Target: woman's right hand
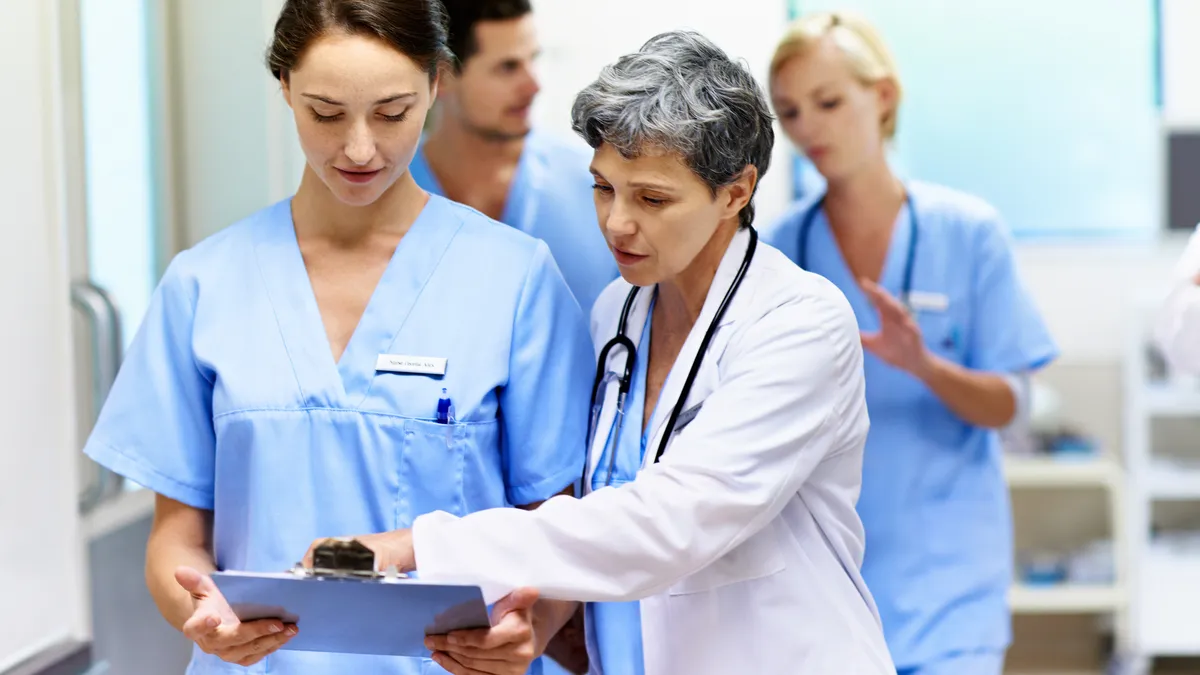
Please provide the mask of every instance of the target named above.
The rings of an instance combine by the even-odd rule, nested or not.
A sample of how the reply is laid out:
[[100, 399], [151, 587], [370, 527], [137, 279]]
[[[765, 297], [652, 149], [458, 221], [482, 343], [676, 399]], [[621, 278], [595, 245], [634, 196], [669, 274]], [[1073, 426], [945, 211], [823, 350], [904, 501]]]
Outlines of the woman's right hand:
[[188, 567], [181, 567], [176, 570], [175, 577], [180, 586], [190, 594], [193, 600], [194, 612], [181, 628], [184, 635], [197, 644], [203, 652], [217, 656], [227, 662], [243, 666], [249, 666], [257, 663], [286, 644], [299, 631], [295, 625], [286, 625], [278, 619], [266, 619], [242, 623], [236, 617], [210, 577]]

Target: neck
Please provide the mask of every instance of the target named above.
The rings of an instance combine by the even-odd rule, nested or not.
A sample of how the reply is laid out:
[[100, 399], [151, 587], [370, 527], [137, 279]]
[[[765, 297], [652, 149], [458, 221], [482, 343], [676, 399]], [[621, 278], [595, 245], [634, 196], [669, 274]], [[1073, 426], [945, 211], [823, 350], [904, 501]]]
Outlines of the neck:
[[739, 228], [737, 217], [720, 224], [710, 240], [688, 267], [677, 276], [659, 283], [656, 305], [656, 320], [665, 320], [670, 326], [689, 331], [699, 317], [709, 293], [714, 278], [722, 260]]
[[892, 172], [882, 154], [876, 162], [849, 176], [829, 183], [824, 204], [827, 216], [834, 227], [869, 228], [878, 223], [891, 224], [905, 197], [905, 186]]
[[438, 165], [455, 167], [459, 170], [486, 172], [499, 166], [516, 164], [519, 160], [524, 147], [524, 137], [501, 138], [483, 133], [464, 122], [443, 112], [439, 117], [432, 132], [428, 136], [424, 144], [426, 156], [431, 162], [438, 160]]
[[337, 199], [323, 182], [306, 166], [300, 185], [292, 202], [293, 217], [298, 237], [312, 236], [334, 239], [344, 242], [356, 242], [376, 233], [405, 234], [428, 201], [428, 195], [417, 186], [408, 171], [373, 203], [363, 206], [348, 205]]

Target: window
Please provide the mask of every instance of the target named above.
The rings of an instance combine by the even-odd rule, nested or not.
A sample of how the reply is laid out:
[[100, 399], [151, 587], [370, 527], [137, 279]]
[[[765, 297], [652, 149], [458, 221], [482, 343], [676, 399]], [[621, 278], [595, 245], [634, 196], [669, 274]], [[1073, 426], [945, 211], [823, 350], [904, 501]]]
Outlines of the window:
[[[1147, 236], [1159, 230], [1162, 175], [1162, 145], [1157, 96], [1157, 14], [1153, 0], [1054, 0], [858, 0], [789, 0], [791, 12], [856, 9], [875, 21], [897, 58], [905, 91], [893, 155], [898, 172], [977, 194], [996, 206], [1019, 238]], [[801, 159], [796, 189], [812, 189], [815, 173]]]

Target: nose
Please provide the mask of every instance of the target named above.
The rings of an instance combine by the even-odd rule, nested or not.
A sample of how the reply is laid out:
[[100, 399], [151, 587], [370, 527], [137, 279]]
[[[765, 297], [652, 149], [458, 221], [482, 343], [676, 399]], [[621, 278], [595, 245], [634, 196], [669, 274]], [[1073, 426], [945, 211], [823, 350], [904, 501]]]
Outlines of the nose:
[[358, 166], [364, 166], [370, 163], [376, 152], [374, 138], [368, 125], [364, 121], [352, 125], [343, 151], [349, 160]]
[[636, 221], [627, 213], [628, 209], [623, 206], [621, 199], [614, 199], [609, 206], [607, 215], [604, 219], [604, 228], [608, 233], [614, 237], [618, 237], [631, 236], [637, 232], [637, 228]]
[[541, 89], [539, 76], [537, 68], [534, 64], [529, 64], [525, 70], [524, 95], [531, 97], [537, 95]]

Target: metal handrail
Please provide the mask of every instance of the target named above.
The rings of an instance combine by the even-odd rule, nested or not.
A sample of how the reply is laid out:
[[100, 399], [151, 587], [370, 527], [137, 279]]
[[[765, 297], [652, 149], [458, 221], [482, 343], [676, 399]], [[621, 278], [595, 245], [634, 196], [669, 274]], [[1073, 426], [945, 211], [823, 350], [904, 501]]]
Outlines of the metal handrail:
[[[90, 320], [92, 329], [93, 394], [93, 413], [98, 415], [115, 381], [123, 356], [123, 340], [119, 310], [110, 293], [89, 280], [80, 280], [71, 285], [71, 299], [73, 306], [82, 311]], [[86, 515], [111, 496], [119, 493], [123, 485], [123, 477], [98, 464], [98, 472], [96, 480], [86, 488], [80, 497], [79, 510]]]

